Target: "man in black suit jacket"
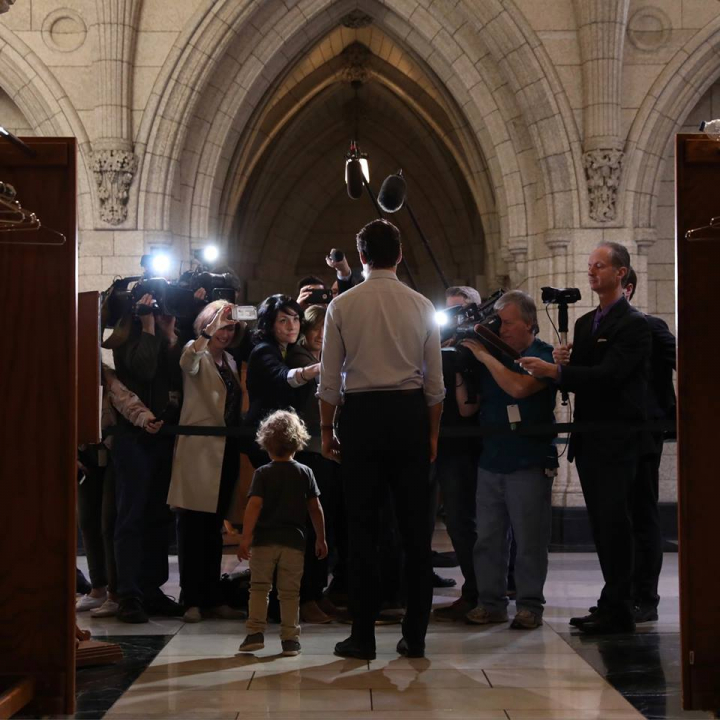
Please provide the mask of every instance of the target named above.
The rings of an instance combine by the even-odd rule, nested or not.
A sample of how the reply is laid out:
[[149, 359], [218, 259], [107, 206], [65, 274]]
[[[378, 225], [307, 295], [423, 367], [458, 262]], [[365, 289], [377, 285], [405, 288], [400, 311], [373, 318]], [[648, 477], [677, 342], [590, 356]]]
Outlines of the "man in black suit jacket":
[[[663, 433], [658, 431], [648, 434], [648, 442], [639, 462], [635, 479], [631, 504], [635, 547], [635, 564], [633, 580], [633, 593], [635, 605], [635, 621], [639, 623], [658, 620], [657, 608], [659, 603], [658, 582], [663, 560], [663, 541], [658, 507], [659, 489], [659, 470], [663, 448]], [[673, 372], [676, 366], [676, 340], [665, 321], [651, 315], [645, 315], [651, 330], [652, 347], [646, 407], [648, 420], [656, 422], [667, 421], [674, 425], [676, 406]], [[624, 283], [625, 297], [631, 301], [637, 287], [637, 276], [632, 267]]]
[[641, 424], [646, 418], [645, 406], [651, 341], [650, 329], [644, 315], [630, 306], [624, 296], [622, 282], [630, 267], [629, 253], [623, 245], [608, 242], [600, 245], [591, 253], [588, 264], [589, 287], [598, 294], [600, 306], [576, 320], [572, 345], [561, 347], [554, 354], [557, 365], [525, 357], [517, 362], [537, 377], [550, 377], [558, 382], [561, 389], [575, 393], [575, 423], [599, 423], [606, 426], [599, 431], [572, 434], [568, 459], [574, 459], [578, 470], [598, 556], [605, 582], [596, 612], [574, 623], [586, 634], [601, 634], [634, 630], [634, 605], [632, 595], [633, 560], [633, 533], [630, 509], [631, 491], [643, 441], [641, 432], [628, 429], [628, 425]]

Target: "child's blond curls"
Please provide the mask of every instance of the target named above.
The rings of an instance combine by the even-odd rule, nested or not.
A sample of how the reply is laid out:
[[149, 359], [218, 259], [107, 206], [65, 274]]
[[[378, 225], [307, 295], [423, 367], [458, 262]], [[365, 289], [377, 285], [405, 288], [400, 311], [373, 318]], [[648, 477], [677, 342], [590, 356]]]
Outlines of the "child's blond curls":
[[270, 454], [279, 457], [285, 457], [300, 451], [307, 445], [310, 436], [304, 423], [294, 411], [279, 410], [272, 413], [261, 422], [256, 435], [257, 444]]

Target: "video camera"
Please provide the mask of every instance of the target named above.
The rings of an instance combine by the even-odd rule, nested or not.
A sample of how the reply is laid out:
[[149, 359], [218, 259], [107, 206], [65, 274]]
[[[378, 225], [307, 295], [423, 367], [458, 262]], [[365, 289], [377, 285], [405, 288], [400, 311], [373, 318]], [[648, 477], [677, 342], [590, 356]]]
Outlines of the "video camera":
[[479, 305], [474, 303], [465, 306], [459, 305], [451, 307], [437, 313], [436, 319], [441, 326], [441, 341], [444, 345], [449, 340], [455, 341], [452, 346], [442, 348], [441, 352], [444, 369], [449, 369], [462, 374], [472, 386], [472, 378], [481, 366], [470, 350], [459, 343], [465, 338], [480, 339], [474, 327], [478, 324], [483, 325], [496, 334], [499, 334], [500, 320], [495, 310], [496, 303], [505, 292], [500, 288]]
[[579, 288], [564, 288], [560, 289], [552, 287], [541, 287], [542, 294], [541, 297], [543, 303], [548, 304], [553, 304], [566, 305], [573, 304], [581, 299], [581, 294]]
[[[113, 327], [124, 317], [133, 313], [140, 315], [152, 312], [157, 315], [170, 315], [180, 319], [195, 319], [201, 306], [216, 300], [225, 300], [234, 304], [237, 280], [231, 273], [218, 274], [205, 271], [185, 272], [178, 281], [172, 282], [163, 277], [133, 276], [117, 279], [105, 293], [105, 304], [107, 312], [104, 313], [103, 322], [104, 327]], [[151, 306], [138, 305], [139, 300], [148, 293], [154, 298]], [[203, 301], [195, 296], [195, 292], [201, 288], [205, 289], [207, 295]]]

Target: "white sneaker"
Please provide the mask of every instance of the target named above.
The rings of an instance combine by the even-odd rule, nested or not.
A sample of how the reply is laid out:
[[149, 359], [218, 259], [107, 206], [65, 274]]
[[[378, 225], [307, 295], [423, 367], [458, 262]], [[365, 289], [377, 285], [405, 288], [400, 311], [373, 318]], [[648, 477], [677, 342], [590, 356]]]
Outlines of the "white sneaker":
[[203, 617], [201, 613], [200, 608], [196, 606], [192, 606], [187, 609], [182, 616], [182, 620], [186, 623], [198, 623], [202, 621]]
[[113, 617], [116, 615], [119, 608], [119, 603], [109, 599], [108, 599], [99, 607], [91, 610], [90, 615], [94, 618], [100, 618]]
[[102, 606], [105, 602], [107, 598], [106, 594], [97, 598], [87, 595], [85, 595], [79, 598], [76, 602], [76, 612], [86, 612]]

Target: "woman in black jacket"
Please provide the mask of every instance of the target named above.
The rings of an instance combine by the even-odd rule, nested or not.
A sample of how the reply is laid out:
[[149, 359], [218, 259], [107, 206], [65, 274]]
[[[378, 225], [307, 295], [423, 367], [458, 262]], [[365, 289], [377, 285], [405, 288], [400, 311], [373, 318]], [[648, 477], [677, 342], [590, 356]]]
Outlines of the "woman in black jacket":
[[[275, 410], [293, 407], [297, 401], [294, 391], [312, 381], [320, 374], [320, 363], [300, 368], [289, 369], [285, 361], [288, 349], [297, 342], [303, 317], [303, 310], [290, 296], [277, 294], [265, 299], [259, 309], [255, 334], [256, 344], [249, 357], [246, 382], [249, 401], [249, 409], [246, 415], [246, 424], [257, 428], [262, 419]], [[249, 454], [252, 465], [257, 467], [268, 462], [267, 455], [256, 446]]]

